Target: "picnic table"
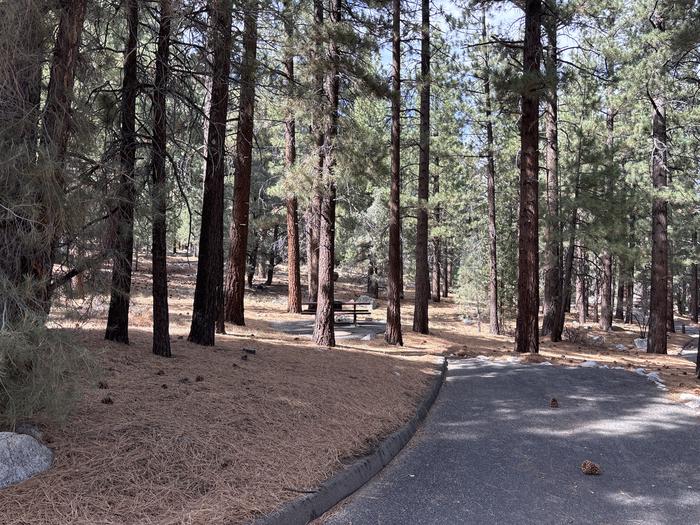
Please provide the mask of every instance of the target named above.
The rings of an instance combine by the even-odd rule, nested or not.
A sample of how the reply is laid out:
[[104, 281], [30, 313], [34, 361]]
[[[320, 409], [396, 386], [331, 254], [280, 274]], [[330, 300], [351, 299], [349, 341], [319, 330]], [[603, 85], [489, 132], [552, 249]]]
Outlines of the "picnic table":
[[[353, 319], [352, 324], [357, 325], [357, 319], [358, 315], [370, 315], [372, 311], [372, 303], [368, 302], [344, 301], [334, 301], [333, 309], [334, 315], [338, 315], [351, 314]], [[306, 302], [301, 305], [307, 307], [301, 311], [301, 315], [316, 315], [317, 302]]]

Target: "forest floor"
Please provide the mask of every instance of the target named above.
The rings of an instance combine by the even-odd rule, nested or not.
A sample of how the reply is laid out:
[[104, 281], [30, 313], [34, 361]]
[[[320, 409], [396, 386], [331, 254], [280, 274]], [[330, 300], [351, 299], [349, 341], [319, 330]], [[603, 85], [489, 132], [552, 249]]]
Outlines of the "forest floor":
[[[66, 426], [44, 425], [45, 439], [57, 454], [52, 470], [0, 493], [4, 524], [77, 523], [104, 524], [243, 523], [311, 489], [408, 420], [434, 374], [439, 355], [453, 358], [485, 356], [496, 361], [514, 359], [512, 335], [489, 336], [487, 325], [463, 324], [461, 307], [451, 298], [430, 305], [431, 336], [411, 332], [412, 296], [410, 289], [402, 306], [404, 347], [387, 346], [380, 334], [370, 340], [340, 339], [335, 350], [317, 349], [308, 338], [275, 330], [275, 322], [300, 320], [301, 316], [286, 313], [286, 268], [279, 266], [272, 286], [260, 286], [246, 293], [246, 327], [227, 326], [228, 335], [218, 336], [214, 349], [187, 343], [197, 259], [173, 256], [168, 263], [173, 360], [151, 355], [150, 264], [142, 262], [134, 277], [129, 348], [102, 340], [109, 297], [93, 293], [89, 300], [61, 299], [52, 312], [54, 324], [97, 355], [102, 375], [83, 382], [84, 393]], [[525, 361], [570, 365], [594, 360], [601, 364], [659, 372], [672, 397], [684, 392], [700, 393], [692, 362], [677, 355], [692, 336], [681, 334], [671, 335], [668, 356], [652, 356], [633, 350], [637, 332], [633, 326], [616, 325], [608, 334], [589, 324], [581, 328], [588, 336], [579, 342], [542, 343], [541, 355], [527, 357]], [[363, 276], [342, 272], [335, 293], [340, 301], [364, 295]], [[385, 318], [385, 302], [381, 300], [371, 317], [378, 322]], [[105, 289], [108, 271], [101, 277]], [[594, 344], [592, 334], [603, 338]], [[613, 348], [625, 344], [625, 352]]]
[[286, 318], [286, 287], [280, 284], [252, 294], [247, 299], [247, 327], [226, 326], [230, 334], [217, 337], [217, 347], [202, 347], [187, 342], [196, 267], [196, 262], [174, 257], [170, 265], [172, 360], [151, 354], [150, 276], [144, 263], [135, 275], [129, 347], [103, 340], [108, 297], [96, 295], [87, 302], [69, 300], [53, 309], [53, 322], [78, 344], [97, 356], [98, 375], [82, 380], [83, 395], [65, 425], [42, 424], [43, 439], [55, 452], [54, 468], [23, 483], [0, 491], [0, 522], [4, 525], [33, 524], [192, 524], [243, 523], [309, 491], [352, 459], [371, 450], [375, 443], [410, 420], [442, 361], [434, 356], [388, 356], [342, 347], [336, 350], [318, 349], [307, 339], [284, 336], [268, 329], [269, 320]]

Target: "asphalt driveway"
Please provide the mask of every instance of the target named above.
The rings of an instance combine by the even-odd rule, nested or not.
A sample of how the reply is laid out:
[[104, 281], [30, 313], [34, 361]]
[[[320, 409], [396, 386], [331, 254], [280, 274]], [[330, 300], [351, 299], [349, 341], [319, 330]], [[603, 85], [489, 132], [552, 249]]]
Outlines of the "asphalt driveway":
[[[627, 371], [492, 362], [487, 360], [450, 361], [446, 382], [425, 423], [408, 446], [381, 473], [321, 521], [330, 524], [377, 525], [476, 524], [700, 524], [700, 412], [669, 401], [653, 382]], [[583, 460], [592, 460], [603, 468], [602, 476], [585, 476], [579, 468]], [[560, 408], [549, 408], [551, 397], [557, 398]]]

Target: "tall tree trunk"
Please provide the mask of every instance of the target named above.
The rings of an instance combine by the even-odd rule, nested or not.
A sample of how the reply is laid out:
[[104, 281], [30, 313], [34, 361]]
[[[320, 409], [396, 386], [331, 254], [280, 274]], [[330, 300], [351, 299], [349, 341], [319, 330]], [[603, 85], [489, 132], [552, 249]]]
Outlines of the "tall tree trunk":
[[[569, 220], [568, 229], [569, 233], [568, 246], [565, 257], [564, 268], [564, 275], [561, 292], [562, 300], [558, 305], [555, 321], [552, 327], [550, 338], [552, 342], [561, 342], [565, 321], [565, 314], [570, 311], [572, 291], [572, 280], [574, 273], [574, 262], [575, 244], [578, 220], [578, 208], [574, 205]], [[576, 157], [574, 191], [573, 202], [577, 204], [580, 192], [581, 166], [583, 147], [583, 141], [580, 131], [578, 134], [578, 143]]]
[[153, 315], [153, 354], [171, 357], [169, 324], [166, 245], [166, 222], [167, 200], [166, 170], [165, 166], [167, 137], [166, 124], [166, 103], [169, 75], [169, 54], [172, 11], [171, 0], [160, 0], [160, 22], [156, 60], [155, 88], [153, 95], [153, 137], [152, 141], [153, 155], [152, 165], [153, 193], [152, 265]]
[[[601, 315], [599, 321], [599, 325], [602, 330], [609, 331], [612, 329], [613, 312], [612, 293], [613, 267], [611, 250], [610, 245], [612, 240], [607, 236], [605, 236], [601, 257], [601, 275], [599, 292], [601, 309]], [[615, 163], [614, 132], [614, 121], [616, 113], [611, 104], [609, 94], [606, 120], [607, 140], [606, 138], [607, 161], [607, 170], [605, 184], [606, 201], [611, 205], [613, 204], [613, 198]], [[608, 66], [608, 77], [612, 78], [614, 74], [614, 70], [612, 66]]]
[[401, 326], [400, 303], [400, 282], [401, 248], [400, 233], [401, 229], [400, 206], [400, 117], [401, 93], [400, 66], [401, 44], [400, 24], [401, 10], [400, 0], [392, 0], [392, 91], [391, 95], [392, 107], [391, 148], [391, 182], [389, 204], [389, 250], [387, 292], [387, 321], [385, 339], [388, 344], [403, 345]]
[[544, 314], [542, 328], [542, 335], [551, 334], [562, 302], [561, 279], [561, 224], [559, 214], [558, 137], [558, 82], [557, 11], [556, 0], [547, 0], [548, 13], [543, 17], [544, 27], [548, 43], [545, 59], [545, 70], [547, 85], [545, 100], [546, 142], [545, 152], [547, 179], [547, 218], [544, 231], [545, 242], [544, 289], [543, 300]]
[[[538, 353], [539, 349], [538, 319], [539, 301], [539, 262], [538, 229], [539, 212], [538, 207], [539, 143], [539, 92], [535, 89], [522, 92], [521, 103], [521, 151], [519, 231], [518, 284], [518, 309], [516, 325], [516, 351]], [[531, 81], [539, 76], [541, 44], [540, 40], [541, 0], [525, 0], [525, 31], [523, 61], [523, 75]]]
[[[673, 333], [675, 332], [674, 304], [673, 292], [674, 288], [673, 281], [673, 244], [669, 235], [668, 242], [668, 261], [667, 265], [668, 273], [667, 298], [667, 331]], [[669, 207], [667, 219], [669, 225], [671, 220], [671, 210]], [[671, 176], [669, 171], [668, 178], [669, 178], [668, 183], [671, 184]]]
[[44, 243], [37, 251], [31, 270], [35, 281], [39, 283], [39, 288], [37, 300], [38, 310], [48, 313], [51, 299], [51, 280], [56, 248], [63, 231], [63, 219], [58, 212], [62, 207], [50, 202], [58, 195], [61, 202], [65, 199], [66, 183], [64, 175], [64, 163], [71, 132], [71, 111], [76, 68], [78, 60], [81, 36], [85, 19], [87, 0], [64, 0], [59, 7], [59, 24], [55, 44], [48, 88], [43, 114], [43, 132], [41, 138], [41, 154], [52, 167], [49, 179], [40, 193], [39, 201], [40, 213], [40, 234]]
[[[634, 305], [634, 281], [635, 267], [634, 258], [630, 256], [627, 260], [626, 271], [626, 286], [625, 323], [630, 324], [634, 321], [633, 317]], [[629, 253], [633, 253], [635, 242], [634, 235], [636, 220], [635, 216], [631, 215], [629, 219], [628, 228], [628, 249]]]
[[599, 325], [602, 330], [610, 331], [612, 328], [613, 308], [612, 301], [612, 284], [613, 270], [612, 257], [608, 249], [605, 249], [601, 257], [601, 263], [602, 269], [601, 274], [599, 291], [600, 299], [600, 312]]
[[691, 321], [698, 324], [698, 302], [698, 274], [697, 251], [697, 231], [694, 230], [692, 234], [693, 263], [691, 264], [690, 295], [690, 313]]
[[452, 271], [452, 260], [450, 256], [450, 250], [446, 245], [444, 250], [445, 258], [443, 277], [443, 297], [446, 298], [448, 297], [450, 283]]
[[252, 289], [256, 272], [261, 237], [265, 232], [259, 232], [254, 230], [252, 235], [253, 239], [253, 244], [249, 251], [247, 254], [247, 261], [246, 276], [248, 288]]
[[428, 211], [430, 164], [430, 109], [431, 95], [430, 60], [431, 56], [430, 41], [430, 0], [421, 0], [421, 59], [419, 145], [418, 197], [416, 231], [416, 244], [415, 248], [416, 260], [415, 289], [415, 300], [413, 322], [413, 331], [425, 334], [429, 333], [429, 318], [430, 282], [428, 256], [428, 244], [429, 228]]
[[299, 220], [298, 213], [298, 202], [296, 196], [291, 195], [287, 199], [287, 236], [288, 258], [288, 298], [287, 311], [291, 313], [300, 313], [302, 309], [300, 266]]
[[[324, 346], [335, 346], [334, 321], [334, 273], [335, 251], [335, 206], [336, 192], [334, 179], [335, 155], [335, 146], [338, 130], [338, 113], [340, 82], [339, 61], [339, 50], [337, 40], [333, 37], [328, 44], [328, 56], [331, 66], [326, 75], [325, 84], [326, 105], [330, 116], [324, 135], [323, 158], [323, 178], [319, 186], [321, 192], [319, 251], [318, 260], [318, 296], [313, 337], [316, 344]], [[333, 30], [337, 31], [341, 16], [341, 0], [330, 0], [330, 20], [333, 26]]]
[[615, 314], [615, 319], [620, 320], [624, 320], [624, 293], [626, 281], [625, 271], [624, 273], [625, 264], [623, 260], [619, 258], [618, 267], [617, 299]]
[[594, 291], [595, 289], [594, 298], [594, 322], [599, 324], [600, 320], [600, 312], [599, 308], [600, 302], [601, 279], [596, 274], [594, 285]]
[[134, 220], [136, 142], [136, 101], [138, 93], [137, 56], [139, 13], [138, 0], [129, 0], [125, 3], [127, 26], [127, 39], [124, 58], [121, 111], [120, 172], [120, 181], [117, 193], [117, 207], [113, 217], [115, 233], [113, 255], [111, 294], [105, 339], [129, 344], [128, 330], [134, 236], [133, 232]]
[[[484, 48], [484, 91], [487, 149], [487, 162], [486, 166], [487, 184], [488, 231], [489, 243], [489, 290], [488, 294], [489, 310], [489, 330], [491, 334], [500, 334], [500, 326], [498, 312], [498, 276], [497, 253], [496, 207], [495, 184], [495, 154], [492, 115], [491, 89], [490, 76], [489, 48], [487, 44]], [[482, 8], [482, 42], [487, 43], [486, 8]]]
[[[319, 274], [319, 249], [321, 220], [320, 218], [322, 202], [322, 187], [323, 173], [325, 161], [324, 156], [324, 148], [325, 140], [323, 118], [316, 117], [313, 123], [318, 158], [313, 186], [313, 195], [307, 215], [307, 256], [308, 278], [308, 300], [313, 303], [318, 300]], [[316, 27], [316, 49], [313, 54], [317, 60], [321, 57], [323, 45], [324, 9], [323, 0], [314, 0], [314, 23]], [[316, 94], [319, 106], [323, 108], [326, 102], [324, 75], [319, 67], [315, 76]]]
[[225, 303], [225, 320], [240, 326], [245, 325], [244, 310], [244, 301], [247, 245], [248, 239], [251, 177], [255, 95], [255, 81], [257, 42], [257, 5], [254, 1], [246, 4], [244, 19], [243, 44], [244, 49], [241, 69], [239, 111], [239, 118], [236, 143], [235, 174], [233, 194], [233, 210], [229, 236], [228, 276]]
[[[307, 245], [307, 267], [308, 281], [307, 294], [309, 302], [316, 302], [318, 294], [318, 269], [320, 221], [321, 195], [318, 186], [319, 182], [322, 178], [322, 168], [317, 170], [317, 175], [314, 184], [312, 200], [306, 213]], [[322, 154], [319, 154], [320, 160], [320, 164], [322, 161]], [[322, 151], [322, 144], [318, 150]]]
[[576, 251], [578, 262], [578, 269], [576, 281], [576, 300], [578, 319], [579, 324], [582, 325], [587, 321], [587, 311], [586, 298], [587, 294], [586, 283], [586, 274], [585, 261], [582, 249], [580, 247], [576, 247]]
[[223, 279], [223, 221], [224, 199], [225, 146], [229, 91], [230, 56], [232, 44], [231, 26], [232, 18], [232, 0], [211, 0], [210, 5], [211, 28], [210, 37], [213, 58], [211, 95], [206, 166], [200, 235], [197, 275], [191, 328], [188, 339], [198, 344], [210, 346], [214, 344], [216, 323], [221, 303]]
[[[627, 324], [631, 324], [633, 321], [634, 297], [634, 282], [633, 277], [628, 277], [626, 284], [626, 289], [625, 294], [626, 298], [625, 309], [625, 317], [624, 322]], [[630, 275], [634, 275], [634, 268], [633, 263], [630, 267], [631, 271]]]
[[650, 353], [667, 354], [668, 285], [668, 265], [669, 261], [667, 228], [668, 206], [666, 199], [659, 193], [666, 189], [668, 180], [666, 116], [666, 99], [661, 89], [657, 88], [658, 92], [651, 96], [652, 122], [652, 134], [653, 142], [651, 175], [654, 191], [651, 220], [652, 224], [652, 234], [650, 310], [647, 351]]
[[[301, 290], [298, 200], [296, 195], [290, 193], [287, 197], [286, 202], [287, 247], [288, 251], [288, 298], [287, 311], [291, 313], [300, 313], [302, 309]], [[294, 14], [290, 0], [284, 0], [284, 25], [287, 38], [287, 47], [285, 53], [284, 65], [287, 84], [287, 114], [285, 120], [285, 166], [288, 172], [291, 172], [296, 160], [296, 147], [295, 120], [292, 105], [295, 78], [294, 71], [294, 56], [291, 49], [294, 32]]]
[[272, 285], [274, 273], [274, 269], [276, 264], [276, 244], [278, 239], [279, 231], [279, 225], [275, 224], [273, 228], [272, 235], [272, 240], [270, 250], [268, 257], [268, 262], [266, 280], [265, 282], [266, 286]]
[[[441, 239], [439, 235], [432, 236], [432, 266], [431, 289], [431, 298], [433, 302], [440, 302], [441, 294], [441, 259], [442, 255], [441, 244]], [[434, 198], [440, 191], [439, 178], [439, 158], [436, 158], [436, 168], [433, 173], [432, 182]], [[434, 225], [439, 226], [441, 219], [441, 208], [439, 203], [435, 205], [434, 214]]]

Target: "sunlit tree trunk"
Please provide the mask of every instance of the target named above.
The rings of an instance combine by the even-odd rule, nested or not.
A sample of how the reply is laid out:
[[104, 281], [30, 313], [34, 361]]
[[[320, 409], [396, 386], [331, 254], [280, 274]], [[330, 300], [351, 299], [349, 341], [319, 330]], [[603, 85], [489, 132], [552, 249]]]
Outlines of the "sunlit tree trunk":
[[[650, 313], [649, 322], [647, 351], [650, 353], [667, 354], [668, 283], [668, 269], [669, 259], [667, 226], [668, 212], [668, 204], [665, 197], [659, 193], [666, 189], [668, 184], [666, 111], [666, 101], [663, 89], [657, 87], [657, 92], [650, 97], [652, 113], [652, 137], [653, 143], [651, 177], [654, 190], [651, 218], [652, 227], [651, 274], [651, 283], [649, 309]], [[657, 27], [663, 31], [663, 21], [657, 21]]]
[[[288, 194], [286, 201], [286, 214], [288, 261], [288, 297], [287, 310], [291, 313], [300, 313], [302, 309], [300, 268], [300, 253], [299, 230], [298, 200], [295, 194]], [[288, 41], [284, 64], [287, 86], [288, 107], [285, 122], [285, 167], [290, 173], [296, 161], [296, 125], [294, 115], [291, 106], [291, 102], [293, 98], [295, 77], [294, 70], [294, 56], [291, 50], [292, 40], [294, 33], [294, 13], [291, 6], [291, 0], [284, 0], [284, 26]]]
[[[340, 81], [339, 63], [340, 59], [338, 44], [334, 38], [328, 43], [328, 56], [331, 66], [325, 78], [325, 92], [329, 114], [327, 129], [324, 134], [323, 179], [320, 185], [321, 193], [318, 275], [318, 296], [313, 337], [316, 344], [324, 346], [335, 346], [334, 317], [334, 273], [335, 251], [335, 206], [336, 192], [334, 179], [335, 155], [334, 149], [338, 131], [338, 112]], [[341, 0], [330, 0], [330, 20], [334, 28], [337, 28], [341, 18]]]
[[[500, 334], [500, 326], [498, 312], [498, 276], [497, 253], [496, 207], [495, 184], [495, 159], [494, 136], [493, 132], [490, 69], [488, 44], [484, 48], [484, 102], [486, 122], [487, 156], [486, 172], [487, 180], [488, 233], [489, 241], [489, 290], [488, 294], [489, 310], [489, 330], [491, 334]], [[487, 43], [486, 8], [482, 8], [482, 42]]]
[[244, 308], [244, 299], [246, 272], [246, 260], [250, 214], [250, 197], [255, 97], [255, 81], [257, 42], [257, 14], [258, 8], [255, 2], [248, 2], [245, 6], [243, 40], [243, 56], [241, 68], [238, 131], [237, 129], [232, 219], [230, 224], [228, 266], [225, 306], [225, 320], [241, 326], [245, 325]]
[[401, 10], [400, 0], [392, 0], [392, 88], [391, 99], [392, 103], [391, 136], [391, 182], [389, 202], [389, 250], [387, 292], [388, 305], [387, 310], [387, 321], [385, 339], [388, 344], [403, 345], [401, 326], [400, 301], [400, 282], [401, 248], [400, 232], [401, 230], [400, 203], [400, 115], [401, 93], [400, 66], [401, 44], [400, 24]]
[[430, 164], [430, 107], [431, 97], [430, 58], [431, 52], [430, 45], [430, 0], [421, 0], [421, 67], [420, 86], [419, 161], [418, 184], [418, 198], [416, 228], [416, 244], [415, 248], [416, 260], [415, 291], [415, 300], [413, 322], [413, 331], [425, 334], [429, 333], [429, 322], [430, 282], [428, 252], [428, 244], [429, 228], [428, 211]]
[[691, 264], [690, 295], [690, 315], [691, 319], [694, 323], [698, 323], [698, 276], [697, 251], [697, 231], [694, 230], [692, 234], [693, 264]]
[[[538, 321], [539, 299], [539, 262], [538, 229], [539, 213], [538, 204], [539, 148], [539, 92], [534, 88], [522, 93], [521, 102], [521, 138], [520, 207], [518, 224], [519, 234], [518, 283], [518, 310], [516, 324], [516, 352], [539, 353], [539, 328]], [[539, 77], [541, 47], [540, 38], [541, 0], [525, 0], [525, 31], [523, 61], [523, 74], [531, 80]]]

